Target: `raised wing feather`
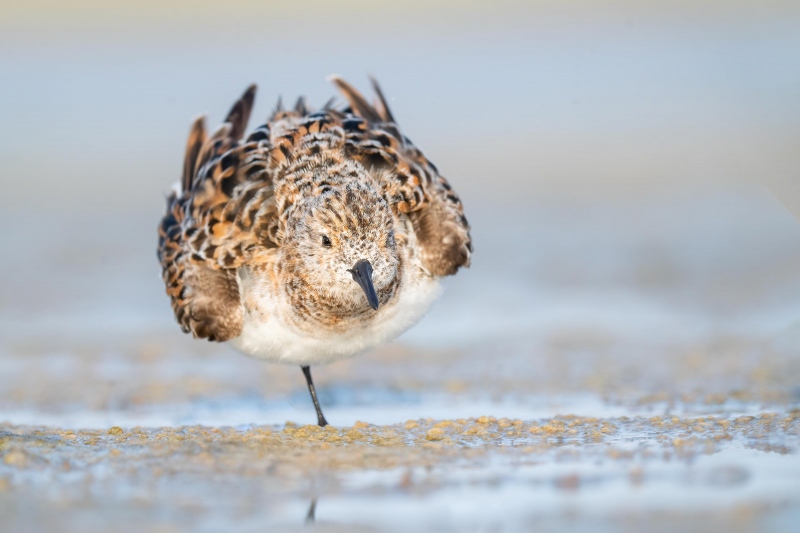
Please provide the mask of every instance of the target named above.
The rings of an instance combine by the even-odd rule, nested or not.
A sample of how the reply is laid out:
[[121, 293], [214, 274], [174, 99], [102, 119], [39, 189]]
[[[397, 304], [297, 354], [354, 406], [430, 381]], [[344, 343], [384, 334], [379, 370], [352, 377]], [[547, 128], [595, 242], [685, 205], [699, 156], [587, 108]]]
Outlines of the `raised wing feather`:
[[197, 337], [217, 341], [224, 341], [238, 336], [242, 326], [242, 308], [239, 288], [235, 269], [249, 261], [256, 261], [275, 243], [270, 241], [268, 227], [253, 227], [259, 222], [275, 219], [268, 214], [274, 208], [266, 152], [257, 142], [241, 143], [253, 102], [255, 87], [251, 86], [231, 110], [224, 124], [209, 138], [205, 138], [203, 119], [198, 119], [192, 127], [186, 153], [181, 191], [174, 191], [168, 198], [167, 212], [160, 225], [158, 254], [162, 267], [162, 275], [177, 319], [183, 329]]

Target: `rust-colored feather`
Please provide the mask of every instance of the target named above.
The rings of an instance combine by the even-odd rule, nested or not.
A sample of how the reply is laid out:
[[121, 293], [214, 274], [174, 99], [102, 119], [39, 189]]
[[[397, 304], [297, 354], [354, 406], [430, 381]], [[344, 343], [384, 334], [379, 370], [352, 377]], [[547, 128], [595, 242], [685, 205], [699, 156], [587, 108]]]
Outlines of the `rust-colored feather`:
[[354, 113], [359, 116], [370, 122], [381, 122], [382, 118], [375, 108], [353, 87], [338, 76], [332, 76], [328, 79], [337, 86], [350, 105]]
[[205, 123], [205, 118], [201, 116], [194, 121], [190, 130], [185, 154], [182, 178], [181, 182], [183, 191], [188, 191], [191, 187], [197, 169], [196, 166], [201, 149], [206, 140]]
[[230, 123], [231, 125], [230, 137], [234, 140], [238, 141], [242, 139], [248, 124], [253, 105], [257, 87], [255, 84], [251, 84], [240, 98], [232, 107], [227, 116], [225, 122]]
[[375, 78], [370, 77], [371, 84], [378, 98], [378, 106], [376, 106], [378, 113], [383, 121], [389, 123], [396, 123], [396, 122], [391, 112], [386, 99], [381, 89], [379, 84]]

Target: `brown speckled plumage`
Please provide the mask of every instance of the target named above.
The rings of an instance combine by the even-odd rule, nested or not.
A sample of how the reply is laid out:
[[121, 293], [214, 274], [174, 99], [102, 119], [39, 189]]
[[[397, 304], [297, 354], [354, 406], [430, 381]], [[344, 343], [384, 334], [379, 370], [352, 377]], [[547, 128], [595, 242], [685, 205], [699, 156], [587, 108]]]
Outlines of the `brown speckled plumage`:
[[[406, 215], [412, 226], [421, 263], [432, 276], [446, 276], [469, 264], [471, 249], [469, 227], [459, 198], [433, 164], [400, 132], [376, 84], [379, 101], [374, 106], [343, 80], [333, 79], [350, 104], [344, 111], [327, 108], [310, 113], [301, 99], [294, 110], [277, 110], [267, 122], [243, 139], [255, 95], [255, 86], [251, 86], [231, 110], [224, 124], [207, 138], [202, 117], [194, 122], [187, 146], [181, 190], [169, 195], [167, 212], [159, 229], [159, 256], [166, 285], [178, 323], [196, 337], [224, 342], [237, 336], [241, 328], [243, 310], [236, 270], [246, 264], [257, 265], [277, 260], [276, 253], [293, 224], [291, 207], [303, 200], [363, 179], [364, 170], [395, 216]], [[326, 221], [330, 224], [353, 228], [369, 218]], [[345, 201], [341, 194], [327, 199], [328, 203]], [[392, 289], [386, 289], [380, 295], [383, 300], [391, 298]], [[292, 272], [291, 265], [279, 265], [278, 272]], [[352, 310], [358, 316], [368, 310]], [[358, 202], [351, 190], [351, 203]]]
[[[352, 354], [394, 336], [418, 319], [430, 303], [422, 294], [441, 277], [454, 274], [461, 266], [468, 266], [472, 249], [468, 225], [460, 200], [447, 181], [399, 129], [378, 86], [373, 84], [379, 100], [373, 105], [342, 79], [332, 78], [350, 105], [341, 110], [328, 106], [311, 112], [301, 98], [293, 110], [277, 109], [266, 123], [244, 137], [254, 100], [256, 86], [251, 86], [231, 109], [224, 123], [208, 137], [202, 117], [194, 122], [188, 140], [180, 188], [169, 196], [165, 215], [159, 228], [158, 255], [174, 313], [184, 332], [214, 341], [234, 341], [234, 346], [253, 356], [294, 363], [323, 362]], [[369, 262], [369, 288], [374, 285], [374, 303], [365, 287], [362, 293], [353, 265]], [[302, 348], [314, 353], [306, 358], [296, 352]]]

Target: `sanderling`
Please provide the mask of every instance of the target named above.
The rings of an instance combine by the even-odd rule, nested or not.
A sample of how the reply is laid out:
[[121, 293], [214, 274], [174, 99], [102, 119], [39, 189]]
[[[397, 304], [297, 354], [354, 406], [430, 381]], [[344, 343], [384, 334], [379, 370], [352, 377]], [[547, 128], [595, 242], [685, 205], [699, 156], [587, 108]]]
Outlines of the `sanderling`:
[[469, 264], [472, 250], [469, 226], [459, 197], [430, 161], [401, 133], [378, 85], [372, 80], [378, 100], [372, 105], [355, 89], [337, 76], [331, 78], [350, 106], [338, 110], [330, 102], [317, 111], [310, 110], [301, 97], [291, 111], [278, 106], [268, 121], [243, 138], [254, 100], [256, 85], [250, 86], [232, 108], [223, 124], [208, 137], [203, 116], [193, 123], [187, 145], [182, 180], [168, 197], [166, 213], [159, 228], [158, 256], [175, 315], [184, 332], [212, 341], [227, 342], [245, 354], [274, 362], [296, 364], [302, 367], [321, 427], [326, 425], [310, 373], [310, 365], [327, 363], [357, 354], [397, 336], [418, 321], [436, 298], [440, 279]]

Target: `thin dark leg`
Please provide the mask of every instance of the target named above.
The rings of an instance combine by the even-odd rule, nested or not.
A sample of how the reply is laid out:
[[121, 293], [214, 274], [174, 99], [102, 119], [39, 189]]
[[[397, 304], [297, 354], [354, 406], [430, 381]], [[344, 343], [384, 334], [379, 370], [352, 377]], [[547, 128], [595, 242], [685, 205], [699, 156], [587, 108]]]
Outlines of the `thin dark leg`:
[[314, 497], [311, 502], [309, 508], [307, 512], [305, 523], [308, 524], [313, 524], [315, 521], [315, 512], [317, 503], [317, 499], [318, 498]]
[[309, 366], [302, 366], [301, 368], [305, 376], [307, 382], [308, 388], [310, 393], [317, 413], [319, 426], [324, 427], [328, 425], [328, 423], [325, 418], [320, 407], [314, 385], [312, 379]]

